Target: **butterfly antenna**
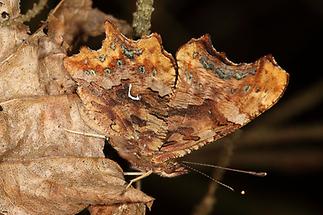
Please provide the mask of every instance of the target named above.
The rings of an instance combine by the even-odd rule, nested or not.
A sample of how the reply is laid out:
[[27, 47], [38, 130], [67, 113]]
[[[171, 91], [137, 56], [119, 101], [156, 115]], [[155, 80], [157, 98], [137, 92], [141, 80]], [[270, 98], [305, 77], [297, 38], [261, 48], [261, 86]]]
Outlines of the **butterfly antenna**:
[[255, 176], [263, 177], [267, 175], [267, 173], [265, 172], [261, 172], [247, 171], [243, 170], [235, 169], [224, 167], [219, 166], [215, 165], [201, 163], [186, 161], [181, 161], [182, 163], [195, 165], [209, 167], [225, 170], [247, 174]]
[[202, 175], [218, 184], [222, 186], [227, 188], [228, 189], [232, 191], [234, 191], [234, 189], [230, 186], [223, 183], [217, 180], [202, 172], [190, 166], [186, 165], [182, 163], [182, 165], [189, 169]]

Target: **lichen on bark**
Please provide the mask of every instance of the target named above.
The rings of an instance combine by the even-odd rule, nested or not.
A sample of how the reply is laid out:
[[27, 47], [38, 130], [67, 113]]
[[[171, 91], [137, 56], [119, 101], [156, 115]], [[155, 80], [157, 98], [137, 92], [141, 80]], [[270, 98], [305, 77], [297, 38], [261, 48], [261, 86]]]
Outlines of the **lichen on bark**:
[[137, 0], [136, 4], [137, 8], [137, 10], [133, 15], [133, 26], [136, 38], [137, 37], [142, 37], [142, 36], [150, 34], [151, 22], [151, 17], [152, 13], [154, 10], [153, 6], [154, 0]]

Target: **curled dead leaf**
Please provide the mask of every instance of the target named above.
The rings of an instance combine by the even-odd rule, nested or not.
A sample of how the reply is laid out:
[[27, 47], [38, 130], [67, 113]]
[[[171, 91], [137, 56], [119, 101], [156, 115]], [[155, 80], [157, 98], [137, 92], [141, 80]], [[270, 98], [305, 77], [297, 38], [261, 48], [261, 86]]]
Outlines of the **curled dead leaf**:
[[77, 158], [73, 157], [59, 158], [51, 157], [20, 161], [0, 162], [0, 178], [1, 182], [0, 193], [0, 213], [11, 215], [12, 214], [26, 214], [30, 215], [51, 214], [55, 215], [64, 214], [75, 214], [90, 205], [113, 205], [123, 203], [144, 203], [150, 205], [153, 199], [140, 191], [133, 188], [125, 189], [125, 183], [122, 170], [116, 163], [108, 159], [102, 158]]
[[54, 38], [58, 42], [63, 42], [71, 45], [77, 36], [82, 36], [84, 40], [89, 36], [97, 36], [104, 33], [104, 22], [108, 20], [115, 24], [121, 32], [129, 36], [132, 32], [132, 28], [128, 25], [126, 21], [117, 19], [110, 15], [104, 13], [97, 9], [92, 9], [92, 0], [66, 0], [61, 4], [50, 14], [48, 19], [49, 29], [49, 35]]

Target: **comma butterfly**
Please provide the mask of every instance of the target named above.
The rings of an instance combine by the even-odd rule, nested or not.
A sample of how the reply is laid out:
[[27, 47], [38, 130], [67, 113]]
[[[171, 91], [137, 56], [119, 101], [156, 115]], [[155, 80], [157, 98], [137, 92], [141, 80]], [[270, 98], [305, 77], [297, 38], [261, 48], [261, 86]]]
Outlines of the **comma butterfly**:
[[278, 66], [273, 57], [266, 56], [250, 64], [236, 64], [228, 60], [223, 53], [219, 53], [213, 48], [208, 35], [190, 41], [182, 46], [176, 53], [176, 60], [162, 48], [160, 35], [154, 33], [136, 41], [127, 38], [118, 31], [109, 21], [105, 25], [106, 36], [101, 49], [96, 51], [86, 48], [82, 48], [79, 54], [66, 58], [64, 62], [66, 68], [78, 85], [77, 92], [82, 102], [82, 116], [89, 126], [108, 137], [112, 145], [122, 157], [129, 161], [134, 168], [143, 171], [151, 171], [160, 175], [170, 177], [186, 173], [186, 169], [175, 160], [234, 131], [243, 126], [275, 104], [285, 90], [288, 80], [288, 74]]

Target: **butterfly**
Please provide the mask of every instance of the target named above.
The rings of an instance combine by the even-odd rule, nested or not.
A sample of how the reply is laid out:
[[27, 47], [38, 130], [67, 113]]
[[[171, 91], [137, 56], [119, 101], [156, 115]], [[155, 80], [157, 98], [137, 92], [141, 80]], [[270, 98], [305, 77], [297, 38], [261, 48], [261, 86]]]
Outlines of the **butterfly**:
[[165, 177], [171, 177], [183, 174], [187, 172], [186, 168], [178, 163], [177, 159], [205, 145], [221, 138], [243, 126], [275, 104], [282, 95], [288, 83], [288, 73], [279, 67], [272, 56], [266, 56], [253, 63], [236, 64], [228, 60], [224, 53], [217, 52], [213, 47], [208, 35], [191, 40], [178, 49], [175, 58], [163, 49], [160, 36], [155, 33], [137, 40], [128, 39], [115, 28], [108, 20], [105, 24], [106, 38], [98, 51], [83, 47], [78, 54], [68, 57], [64, 61], [65, 67], [78, 86], [77, 93], [82, 102], [81, 113], [84, 121], [92, 128], [108, 137], [110, 143], [118, 152], [121, 157], [129, 161], [132, 167], [143, 172], [151, 171]]

